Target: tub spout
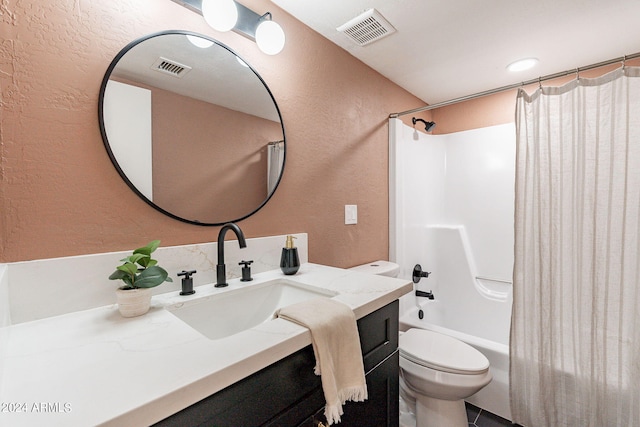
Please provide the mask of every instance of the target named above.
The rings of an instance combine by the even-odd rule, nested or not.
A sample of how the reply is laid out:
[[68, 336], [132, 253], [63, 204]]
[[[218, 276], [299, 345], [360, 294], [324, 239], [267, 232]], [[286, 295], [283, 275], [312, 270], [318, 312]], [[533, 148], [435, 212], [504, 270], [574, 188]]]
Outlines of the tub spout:
[[416, 289], [415, 294], [417, 297], [425, 297], [431, 300], [435, 299], [434, 298], [432, 291], [424, 291], [417, 290]]

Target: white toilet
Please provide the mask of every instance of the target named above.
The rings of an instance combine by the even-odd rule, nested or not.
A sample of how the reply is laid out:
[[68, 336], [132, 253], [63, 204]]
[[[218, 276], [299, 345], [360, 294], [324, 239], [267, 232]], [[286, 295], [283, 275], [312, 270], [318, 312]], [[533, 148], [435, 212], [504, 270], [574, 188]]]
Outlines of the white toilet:
[[399, 340], [401, 380], [401, 395], [410, 408], [414, 410], [417, 427], [468, 427], [464, 399], [474, 394], [489, 383], [492, 378], [489, 368], [489, 361], [484, 355], [469, 345], [449, 336], [431, 331], [413, 328], [400, 335]]
[[[468, 422], [464, 403], [464, 399], [471, 396], [489, 383], [492, 378], [489, 368], [489, 361], [483, 354], [467, 344], [452, 337], [427, 330], [413, 328], [399, 335], [400, 365], [400, 394], [404, 402], [415, 416], [417, 427], [468, 427]], [[357, 271], [396, 277], [399, 271], [399, 265], [386, 261], [378, 261], [352, 268]], [[401, 409], [402, 425], [407, 425], [413, 421], [407, 420]]]
[[395, 277], [399, 274], [400, 268], [398, 264], [392, 262], [380, 260], [377, 261], [361, 265], [350, 268], [350, 270], [358, 271], [364, 273], [391, 277]]

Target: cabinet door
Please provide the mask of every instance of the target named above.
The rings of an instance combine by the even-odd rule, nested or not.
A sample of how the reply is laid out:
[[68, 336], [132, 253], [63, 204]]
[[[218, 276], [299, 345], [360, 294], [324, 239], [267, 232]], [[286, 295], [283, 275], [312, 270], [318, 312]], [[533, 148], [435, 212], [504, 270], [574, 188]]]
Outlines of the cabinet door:
[[[399, 352], [396, 351], [366, 375], [366, 379], [368, 391], [368, 399], [364, 402], [347, 402], [343, 407], [344, 413], [338, 426], [347, 427], [399, 427]], [[296, 427], [319, 427], [328, 426], [324, 413], [324, 406], [312, 416]]]
[[[320, 423], [316, 420], [324, 420], [323, 414], [324, 412], [324, 395], [321, 387], [319, 384], [317, 388], [302, 399], [297, 403], [281, 413], [273, 419], [260, 427], [318, 427]], [[312, 416], [309, 414], [316, 414]]]
[[323, 414], [324, 414], [324, 407], [318, 410], [315, 414], [307, 419], [302, 423], [295, 427], [324, 427], [328, 426], [326, 419]]
[[358, 328], [363, 355], [363, 359], [365, 372], [368, 372], [378, 365], [390, 355], [397, 350], [398, 346], [399, 303], [397, 300], [377, 310], [358, 321]]
[[252, 427], [266, 425], [275, 415], [285, 411], [282, 423], [273, 426], [290, 427], [296, 425], [313, 413], [323, 404], [321, 395], [314, 401], [311, 397], [317, 390], [321, 390], [320, 378], [314, 374], [315, 359], [312, 348], [309, 346], [211, 396], [153, 425], [159, 427], [207, 426], [224, 427]]
[[367, 374], [368, 400], [364, 402], [348, 402], [344, 405], [341, 425], [345, 427], [399, 427], [399, 352], [396, 351], [375, 368]]

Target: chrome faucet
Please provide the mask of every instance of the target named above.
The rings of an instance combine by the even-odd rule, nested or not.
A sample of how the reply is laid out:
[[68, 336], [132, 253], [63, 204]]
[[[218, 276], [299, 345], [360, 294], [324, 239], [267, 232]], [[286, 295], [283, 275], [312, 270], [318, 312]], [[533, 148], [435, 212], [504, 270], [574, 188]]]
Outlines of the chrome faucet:
[[231, 230], [236, 234], [240, 248], [245, 248], [246, 244], [244, 235], [241, 229], [235, 223], [227, 223], [220, 229], [218, 237], [217, 245], [218, 257], [216, 269], [217, 279], [215, 287], [224, 287], [228, 286], [226, 279], [226, 268], [224, 258], [224, 238], [227, 230]]

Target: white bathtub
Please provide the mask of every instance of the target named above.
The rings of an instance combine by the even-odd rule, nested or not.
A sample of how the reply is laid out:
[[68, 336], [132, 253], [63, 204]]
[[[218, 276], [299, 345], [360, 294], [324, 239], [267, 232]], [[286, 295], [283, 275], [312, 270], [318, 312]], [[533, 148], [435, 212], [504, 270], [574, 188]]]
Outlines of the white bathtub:
[[[430, 330], [452, 336], [472, 346], [481, 352], [488, 358], [493, 378], [490, 384], [477, 393], [466, 400], [475, 405], [511, 421], [511, 416], [509, 396], [509, 352], [508, 341], [502, 342], [495, 341], [458, 330], [448, 328], [442, 321], [443, 317], [438, 309], [442, 302], [437, 300], [421, 303], [425, 317], [421, 320], [418, 316], [418, 308], [414, 306], [404, 313], [400, 318], [400, 330], [405, 331], [411, 328], [418, 328]], [[468, 318], [474, 329], [484, 319]], [[495, 335], [496, 330], [492, 330], [490, 335]], [[468, 316], [462, 315], [457, 318], [461, 319]]]

